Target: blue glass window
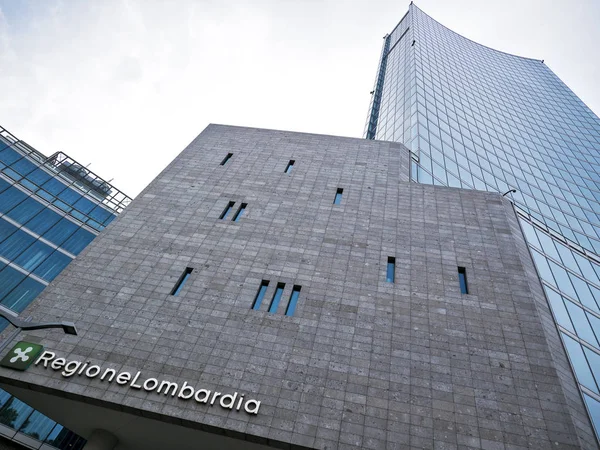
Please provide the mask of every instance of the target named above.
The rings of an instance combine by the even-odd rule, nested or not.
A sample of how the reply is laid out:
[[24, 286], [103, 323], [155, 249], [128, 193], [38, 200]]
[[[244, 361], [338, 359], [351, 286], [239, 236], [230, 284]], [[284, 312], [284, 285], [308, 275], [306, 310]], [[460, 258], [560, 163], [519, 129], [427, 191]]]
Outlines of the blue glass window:
[[33, 270], [34, 274], [48, 281], [52, 281], [72, 260], [70, 257], [58, 251], [55, 251]]
[[44, 261], [47, 257], [55, 251], [55, 249], [41, 241], [36, 240], [30, 246], [23, 250], [21, 254], [13, 260], [14, 262], [26, 270], [31, 271]]
[[589, 367], [585, 356], [580, 344], [568, 336], [563, 333], [561, 333], [572, 362], [574, 370], [580, 383], [584, 385], [594, 392], [598, 393], [598, 388], [594, 377]]
[[86, 442], [86, 440], [59, 424], [57, 424], [47, 438], [45, 442], [61, 450], [82, 450]]
[[252, 309], [255, 310], [259, 310], [262, 302], [265, 296], [269, 282], [268, 280], [262, 280], [261, 284], [252, 305]]
[[553, 276], [549, 266], [548, 261], [543, 255], [533, 249], [531, 253], [532, 255], [541, 278], [555, 286], [557, 286]]
[[111, 214], [105, 219], [104, 224], [106, 226], [112, 222], [116, 217], [116, 215], [112, 214]]
[[6, 213], [7, 216], [21, 224], [25, 223], [32, 218], [42, 210], [46, 207], [40, 203], [32, 197], [27, 197], [19, 204]]
[[585, 312], [578, 306], [570, 301], [566, 300], [565, 303], [566, 306], [576, 330], [577, 335], [582, 339], [589, 343], [597, 346], [598, 344], [596, 337], [587, 319]]
[[560, 266], [556, 264], [550, 260], [546, 260], [551, 269], [557, 286], [565, 293], [572, 298], [577, 298], [575, 291], [574, 291], [567, 272]]
[[11, 397], [0, 410], [0, 423], [1, 423], [11, 428], [18, 430], [32, 413], [33, 412], [33, 408], [14, 397]]
[[338, 188], [335, 195], [333, 203], [334, 205], [338, 205], [341, 204], [343, 190], [342, 188]]
[[22, 312], [39, 294], [46, 286], [29, 277], [25, 277], [21, 282], [21, 283], [8, 294], [4, 298], [0, 297], [2, 305], [18, 313]]
[[25, 158], [22, 158], [11, 165], [11, 168], [16, 172], [22, 176], [24, 176], [30, 173], [35, 170], [37, 166], [36, 165]]
[[233, 155], [232, 153], [228, 153], [225, 158], [224, 158], [220, 164], [221, 166], [222, 164], [222, 166], [226, 164]]
[[99, 205], [95, 205], [97, 206], [89, 213], [89, 216], [100, 224], [104, 224], [105, 225], [109, 223], [113, 218], [114, 220], [114, 215]]
[[585, 346], [581, 345], [588, 360], [588, 362], [596, 380], [597, 380], [600, 375], [600, 355]]
[[37, 168], [26, 176], [26, 178], [38, 186], [41, 186], [46, 182], [52, 178], [50, 174], [49, 174], [41, 168]]
[[70, 212], [72, 209], [72, 207], [66, 203], [60, 200], [55, 198], [52, 202], [54, 206], [66, 212]]
[[5, 179], [0, 178], [0, 193], [3, 192], [11, 186], [11, 184], [4, 180]]
[[18, 256], [26, 249], [36, 241], [36, 238], [23, 231], [18, 229], [7, 239], [0, 243], [0, 255], [9, 260], [14, 260]]
[[292, 170], [295, 162], [295, 160], [290, 160], [285, 170], [286, 175], [287, 174], [291, 173]]
[[583, 395], [593, 423], [596, 429], [600, 429], [600, 402], [599, 402], [588, 395], [584, 393]]
[[232, 221], [237, 222], [239, 221], [247, 206], [247, 204], [243, 202], [235, 214], [232, 220]]
[[80, 228], [60, 246], [64, 249], [75, 255], [77, 255], [95, 238], [94, 234], [82, 228]]
[[[577, 298], [580, 302], [596, 312], [600, 312], [600, 311], [594, 297], [590, 291], [588, 284], [580, 278], [574, 275], [569, 273], [569, 277], [574, 287], [576, 292]], [[560, 284], [558, 288], [563, 288]]]
[[468, 294], [467, 278], [466, 273], [466, 269], [463, 267], [458, 267], [458, 276], [461, 294]]
[[5, 213], [7, 212], [28, 197], [28, 195], [16, 188], [12, 187], [0, 193], [0, 212]]
[[83, 197], [82, 196], [82, 195], [78, 193], [71, 189], [65, 189], [58, 194], [58, 198], [63, 201], [67, 204], [72, 206], [74, 204]]
[[34, 411], [31, 415], [23, 425], [19, 431], [37, 440], [44, 441], [57, 423], [42, 414], [38, 411]]
[[396, 260], [395, 262], [395, 257], [388, 257], [386, 276], [386, 282], [393, 283], [395, 282], [395, 266]]
[[2, 389], [0, 389], [0, 407], [1, 407], [9, 400], [12, 395]]
[[293, 316], [295, 312], [299, 298], [300, 293], [301, 289], [301, 286], [295, 285], [294, 285], [286, 311], [285, 315], [289, 316]]
[[63, 183], [59, 181], [55, 178], [50, 178], [43, 184], [42, 188], [51, 194], [56, 197], [60, 193], [67, 188]]
[[193, 270], [193, 268], [187, 267], [175, 285], [171, 293], [171, 295], [176, 296], [179, 294], [187, 280], [191, 274]]
[[73, 206], [78, 210], [85, 214], [89, 214], [97, 205], [93, 202], [85, 197], [81, 197], [80, 199], [75, 202]]
[[79, 226], [72, 222], [66, 218], [61, 218], [51, 229], [43, 233], [43, 237], [47, 239], [56, 245], [61, 246], [63, 242], [67, 240], [72, 234], [76, 232]]
[[2, 218], [0, 218], [0, 242], [2, 242], [10, 236], [17, 231], [17, 227], [16, 227], [7, 221]]
[[25, 226], [37, 234], [42, 235], [51, 228], [58, 222], [61, 220], [61, 216], [55, 212], [49, 209], [43, 209], [35, 216], [25, 223]]
[[284, 283], [278, 283], [277, 286], [276, 291], [272, 299], [268, 312], [271, 313], [276, 313], [278, 308], [278, 306], [282, 297], [285, 285]]
[[563, 298], [558, 293], [546, 286], [544, 286], [545, 291], [550, 303], [557, 322], [562, 326], [571, 332], [575, 333], [570, 317], [564, 304]]
[[219, 219], [224, 220], [227, 216], [233, 207], [235, 203], [235, 202], [230, 201], [220, 216]]
[[0, 161], [9, 166], [23, 157], [21, 155], [10, 147], [5, 147], [0, 153]]

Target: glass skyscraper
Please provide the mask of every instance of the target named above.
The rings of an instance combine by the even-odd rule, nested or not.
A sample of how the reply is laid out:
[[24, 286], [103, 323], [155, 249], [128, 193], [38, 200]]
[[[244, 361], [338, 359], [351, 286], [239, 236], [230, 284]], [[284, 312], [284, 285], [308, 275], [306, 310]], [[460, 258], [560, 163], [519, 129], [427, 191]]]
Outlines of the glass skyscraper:
[[600, 426], [600, 120], [542, 61], [512, 55], [483, 46], [456, 33], [437, 22], [411, 3], [409, 10], [392, 32], [385, 37], [365, 132], [365, 138], [400, 142], [411, 148], [411, 179], [416, 182], [506, 193], [513, 201], [559, 330], [597, 434]]
[[[131, 199], [92, 172], [61, 152], [47, 157], [0, 127], [0, 308], [4, 314], [16, 315], [22, 312], [31, 302], [127, 205]], [[44, 444], [63, 449], [76, 450], [84, 445], [86, 441], [4, 391], [0, 389], [0, 435], [13, 438], [35, 448]], [[1, 319], [1, 330], [6, 327], [8, 321]]]

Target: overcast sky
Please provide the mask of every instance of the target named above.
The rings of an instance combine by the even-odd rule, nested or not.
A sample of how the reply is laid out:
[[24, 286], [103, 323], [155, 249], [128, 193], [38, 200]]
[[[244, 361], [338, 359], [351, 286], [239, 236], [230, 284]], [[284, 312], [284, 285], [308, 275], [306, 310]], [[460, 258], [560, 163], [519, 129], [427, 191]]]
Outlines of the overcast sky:
[[[0, 85], [3, 91], [0, 106], [0, 124], [47, 155], [61, 150], [90, 168], [132, 197], [138, 194], [209, 122], [361, 137], [384, 35], [390, 32], [408, 9], [409, 1], [387, 0], [188, 0], [166, 1], [140, 0], [36, 1], [0, 0]], [[544, 60], [547, 64], [596, 114], [600, 113], [600, 0], [421, 0], [415, 3], [427, 14], [462, 35], [502, 51]]]

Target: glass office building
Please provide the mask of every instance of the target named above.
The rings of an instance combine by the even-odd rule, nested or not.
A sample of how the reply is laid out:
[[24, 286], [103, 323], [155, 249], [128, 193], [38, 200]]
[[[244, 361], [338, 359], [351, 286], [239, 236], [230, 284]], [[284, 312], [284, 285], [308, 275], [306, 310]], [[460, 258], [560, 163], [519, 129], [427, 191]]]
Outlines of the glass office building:
[[561, 336], [597, 434], [600, 426], [600, 120], [542, 61], [508, 54], [478, 44], [444, 27], [411, 3], [408, 12], [392, 32], [385, 37], [365, 132], [365, 138], [402, 142], [411, 149], [411, 179], [416, 182], [506, 193], [513, 200]]
[[[61, 152], [47, 157], [0, 127], [0, 308], [4, 314], [19, 315], [31, 302], [123, 209], [131, 201], [128, 197], [92, 172]], [[0, 390], [0, 434], [25, 443], [31, 447], [40, 448], [43, 444], [58, 448], [75, 450], [82, 447], [86, 441], [4, 391]], [[7, 327], [7, 321], [2, 319], [1, 329]]]

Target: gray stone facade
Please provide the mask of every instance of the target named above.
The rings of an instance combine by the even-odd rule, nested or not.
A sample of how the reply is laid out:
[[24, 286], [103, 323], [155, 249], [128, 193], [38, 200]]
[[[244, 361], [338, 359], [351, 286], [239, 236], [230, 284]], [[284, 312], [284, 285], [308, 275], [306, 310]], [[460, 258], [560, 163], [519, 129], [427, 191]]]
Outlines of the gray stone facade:
[[[0, 367], [2, 386], [18, 395], [34, 392], [25, 400], [83, 436], [93, 427], [72, 409], [79, 404], [113, 414], [172, 424], [172, 434], [191, 429], [280, 448], [356, 449], [459, 449], [592, 448], [596, 445], [576, 387], [511, 204], [498, 194], [409, 183], [409, 151], [395, 143], [210, 124], [43, 293], [25, 313], [35, 319], [60, 318], [76, 322], [80, 336], [67, 336], [55, 331], [39, 331], [25, 337], [39, 340], [58, 356], [154, 377], [225, 393], [239, 392], [262, 402], [256, 415], [79, 376], [64, 378], [59, 371], [33, 366], [23, 373]], [[296, 313], [290, 317], [283, 314], [294, 285], [302, 286]], [[267, 311], [278, 282], [286, 285], [277, 313]], [[250, 309], [263, 279], [270, 282], [260, 310]], [[136, 448], [124, 428], [113, 429], [123, 450]], [[169, 295], [187, 266], [194, 269], [178, 296]], [[457, 266], [466, 267], [469, 294], [460, 294]], [[396, 282], [386, 282], [387, 257], [396, 257]], [[241, 203], [248, 206], [238, 223], [230, 220]], [[218, 219], [230, 200], [236, 203], [226, 220]], [[332, 204], [337, 188], [343, 188], [341, 205]], [[291, 173], [283, 173], [290, 160], [295, 160]], [[225, 165], [219, 165], [228, 153], [234, 154]]]

